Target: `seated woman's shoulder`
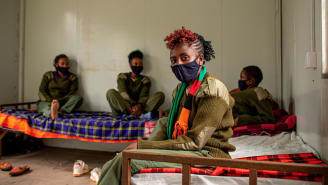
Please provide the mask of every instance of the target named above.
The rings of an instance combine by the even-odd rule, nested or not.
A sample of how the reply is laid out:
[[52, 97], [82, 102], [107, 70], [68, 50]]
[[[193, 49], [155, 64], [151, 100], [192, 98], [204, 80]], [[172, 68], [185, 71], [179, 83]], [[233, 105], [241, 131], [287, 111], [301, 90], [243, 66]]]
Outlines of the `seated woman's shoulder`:
[[49, 79], [53, 78], [54, 76], [55, 71], [49, 71], [45, 72], [43, 76], [48, 78]]
[[71, 72], [70, 73], [69, 79], [72, 80], [76, 80], [78, 78], [77, 75]]
[[119, 73], [118, 76], [119, 79], [124, 79], [125, 81], [128, 77], [128, 74], [130, 73]]
[[223, 98], [227, 103], [231, 100], [229, 100], [230, 95], [228, 90], [224, 83], [222, 82], [217, 78], [213, 75], [209, 73], [207, 73], [200, 88], [200, 90], [198, 96], [212, 96], [219, 97]]
[[272, 96], [269, 91], [261, 87], [256, 87], [252, 90], [254, 90], [257, 96], [260, 101], [266, 99], [272, 99]]
[[141, 80], [143, 84], [146, 84], [151, 82], [149, 77], [145, 76], [144, 77], [143, 75]]

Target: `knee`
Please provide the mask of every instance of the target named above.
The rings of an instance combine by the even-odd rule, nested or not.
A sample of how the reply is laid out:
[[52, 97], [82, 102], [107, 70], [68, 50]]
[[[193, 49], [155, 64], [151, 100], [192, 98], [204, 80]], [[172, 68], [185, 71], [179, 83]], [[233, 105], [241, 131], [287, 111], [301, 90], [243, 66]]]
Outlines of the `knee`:
[[162, 126], [166, 126], [168, 119], [168, 117], [162, 117], [164, 118], [160, 118], [157, 122], [157, 124], [161, 125]]
[[114, 89], [109, 89], [106, 94], [106, 97], [109, 101], [110, 97], [115, 96], [118, 92]]
[[71, 98], [77, 101], [82, 101], [83, 100], [82, 96], [78, 95], [73, 95]]
[[161, 100], [162, 101], [166, 100], [165, 99], [165, 94], [162, 92], [156, 92], [154, 96]]

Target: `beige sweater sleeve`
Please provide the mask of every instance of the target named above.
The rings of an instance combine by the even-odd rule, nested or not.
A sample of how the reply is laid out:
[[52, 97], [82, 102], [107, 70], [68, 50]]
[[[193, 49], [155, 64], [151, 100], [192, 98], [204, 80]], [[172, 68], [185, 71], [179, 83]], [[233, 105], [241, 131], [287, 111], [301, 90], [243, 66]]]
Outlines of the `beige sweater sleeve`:
[[183, 150], [201, 150], [208, 140], [212, 135], [216, 129], [221, 127], [221, 122], [224, 116], [228, 109], [227, 103], [220, 97], [211, 96], [207, 96], [200, 99], [199, 102], [197, 112], [193, 121], [192, 122], [192, 127], [188, 130], [186, 135], [180, 136], [176, 139], [159, 141], [141, 140], [138, 143], [138, 148], [143, 149], [160, 149]]

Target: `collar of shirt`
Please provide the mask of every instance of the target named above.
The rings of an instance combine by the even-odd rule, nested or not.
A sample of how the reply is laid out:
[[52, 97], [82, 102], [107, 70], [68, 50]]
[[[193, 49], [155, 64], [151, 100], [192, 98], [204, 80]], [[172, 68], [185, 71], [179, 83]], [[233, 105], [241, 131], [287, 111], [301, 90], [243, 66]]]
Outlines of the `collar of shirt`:
[[[61, 78], [57, 71], [55, 72], [54, 73], [54, 77], [56, 80]], [[67, 79], [69, 76], [70, 75], [64, 75], [63, 79]]]

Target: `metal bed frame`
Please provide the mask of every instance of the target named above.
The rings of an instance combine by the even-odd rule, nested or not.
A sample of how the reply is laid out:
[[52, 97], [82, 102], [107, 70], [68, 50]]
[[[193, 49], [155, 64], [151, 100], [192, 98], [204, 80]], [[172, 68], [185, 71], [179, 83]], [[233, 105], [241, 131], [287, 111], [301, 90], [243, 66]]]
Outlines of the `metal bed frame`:
[[[21, 103], [5, 104], [1, 104], [0, 107], [0, 111], [5, 108], [10, 107], [14, 107], [16, 109], [20, 108], [24, 108], [31, 109], [32, 107], [32, 105], [36, 105], [37, 102], [23, 102], [25, 103]], [[21, 133], [18, 131], [16, 131], [12, 129], [6, 128], [0, 126], [0, 160], [2, 156], [2, 140], [6, 135], [9, 132]]]

